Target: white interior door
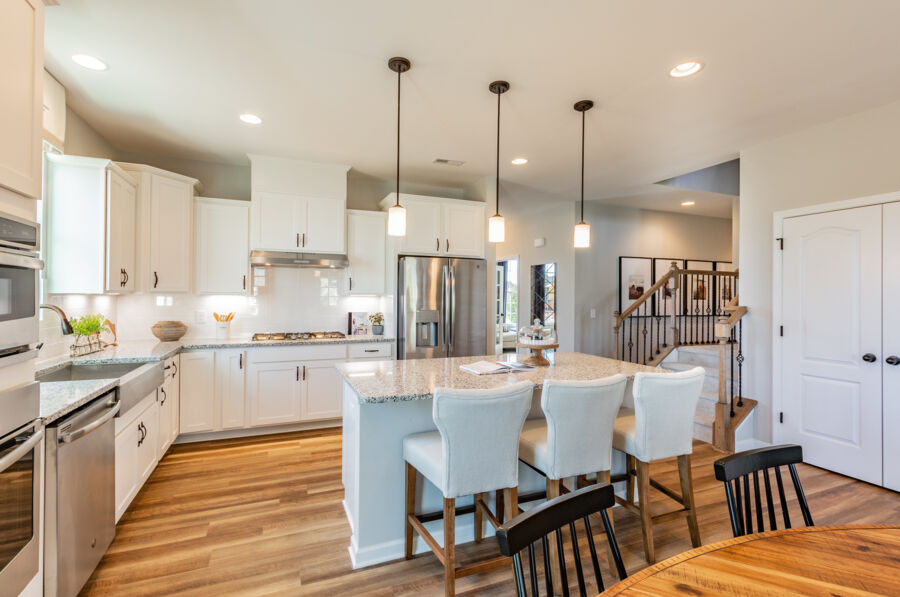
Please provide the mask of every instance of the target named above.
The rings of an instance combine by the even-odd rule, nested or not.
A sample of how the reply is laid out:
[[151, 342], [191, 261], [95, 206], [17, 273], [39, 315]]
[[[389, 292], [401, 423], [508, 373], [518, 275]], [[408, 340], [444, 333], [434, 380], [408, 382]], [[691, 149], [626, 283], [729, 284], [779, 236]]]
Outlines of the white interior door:
[[783, 312], [782, 366], [783, 442], [803, 445], [805, 462], [880, 485], [882, 481], [882, 303], [882, 242], [881, 205], [785, 219], [783, 234], [782, 308]]
[[900, 202], [883, 205], [883, 244], [884, 248], [883, 273], [883, 364], [883, 486], [900, 492], [900, 435], [896, 431], [896, 426], [900, 419], [900, 309], [900, 237], [897, 233], [900, 228]]

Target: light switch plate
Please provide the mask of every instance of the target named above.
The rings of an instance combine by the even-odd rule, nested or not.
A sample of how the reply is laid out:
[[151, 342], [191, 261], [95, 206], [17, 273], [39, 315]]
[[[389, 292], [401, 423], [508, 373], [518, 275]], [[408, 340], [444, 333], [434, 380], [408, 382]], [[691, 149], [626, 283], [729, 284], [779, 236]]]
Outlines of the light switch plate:
[[195, 310], [194, 314], [195, 322], [199, 324], [205, 323], [208, 317], [208, 312], [201, 310]]

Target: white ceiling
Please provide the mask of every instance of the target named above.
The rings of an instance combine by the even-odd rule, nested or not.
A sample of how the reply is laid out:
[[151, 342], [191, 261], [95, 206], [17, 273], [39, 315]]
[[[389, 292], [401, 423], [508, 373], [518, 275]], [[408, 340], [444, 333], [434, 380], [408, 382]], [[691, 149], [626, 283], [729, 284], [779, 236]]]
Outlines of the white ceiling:
[[[64, 0], [46, 10], [46, 60], [49, 70], [67, 87], [71, 106], [119, 150], [245, 164], [247, 152], [349, 164], [363, 176], [393, 178], [396, 75], [387, 68], [387, 58], [400, 54], [412, 59], [413, 69], [404, 75], [402, 177], [413, 182], [470, 188], [494, 173], [495, 97], [486, 87], [500, 77], [512, 84], [503, 98], [502, 195], [507, 208], [578, 198], [580, 117], [571, 107], [576, 100], [593, 98], [596, 107], [588, 113], [586, 194], [589, 199], [642, 196], [650, 183], [736, 157], [741, 149], [771, 137], [900, 98], [900, 3], [896, 0], [755, 0], [747, 3], [716, 0], [578, 0], [339, 1], [255, 0]], [[673, 79], [666, 75], [671, 66], [689, 59], [703, 60], [707, 67], [693, 78]], [[110, 64], [107, 72], [90, 72], [70, 62], [71, 53], [94, 54]], [[256, 112], [265, 122], [248, 127], [236, 118], [241, 112]], [[431, 164], [437, 156], [466, 161], [458, 168]], [[512, 167], [508, 161], [519, 154], [530, 158], [526, 166]]]

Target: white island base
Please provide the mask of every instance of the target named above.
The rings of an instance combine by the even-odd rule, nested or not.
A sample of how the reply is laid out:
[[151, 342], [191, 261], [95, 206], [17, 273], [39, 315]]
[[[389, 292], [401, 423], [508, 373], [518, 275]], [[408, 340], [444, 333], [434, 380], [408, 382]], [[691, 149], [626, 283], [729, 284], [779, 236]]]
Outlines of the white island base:
[[[378, 363], [350, 363], [338, 366], [345, 380], [343, 388], [343, 455], [342, 480], [345, 491], [344, 504], [352, 531], [349, 553], [354, 569], [405, 557], [405, 471], [401, 442], [406, 435], [436, 429], [432, 417], [432, 392], [435, 387], [494, 387], [528, 378], [540, 385], [544, 379], [593, 379], [621, 372], [629, 377], [625, 406], [630, 406], [631, 379], [636, 371], [661, 371], [653, 368], [574, 353], [555, 354], [561, 365], [566, 357], [577, 358], [579, 366], [589, 361], [589, 370], [555, 367], [541, 368], [534, 373], [485, 376], [479, 377], [457, 371], [459, 365], [479, 358], [437, 359], [418, 361], [386, 361]], [[416, 513], [442, 511], [442, 495], [436, 487], [420, 477], [417, 487]], [[545, 489], [545, 478], [520, 462], [519, 469], [519, 495]], [[456, 544], [474, 541], [474, 515], [466, 514], [456, 518]], [[439, 543], [443, 543], [442, 520], [435, 520], [424, 525]], [[529, 419], [544, 417], [540, 408], [540, 388], [536, 387]], [[624, 454], [613, 452], [613, 472], [624, 472]], [[416, 553], [429, 551], [428, 545], [416, 534], [414, 548]], [[472, 497], [457, 499], [457, 507], [471, 505]], [[441, 367], [436, 374], [424, 369]], [[488, 523], [487, 535], [494, 533]], [[379, 380], [385, 384], [384, 388], [378, 386]], [[418, 383], [426, 387], [413, 387]]]

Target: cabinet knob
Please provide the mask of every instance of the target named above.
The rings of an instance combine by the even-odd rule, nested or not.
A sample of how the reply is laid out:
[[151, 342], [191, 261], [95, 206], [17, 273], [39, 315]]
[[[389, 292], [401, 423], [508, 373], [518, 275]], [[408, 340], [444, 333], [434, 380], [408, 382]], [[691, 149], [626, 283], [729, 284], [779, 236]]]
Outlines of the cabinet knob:
[[886, 363], [893, 366], [900, 364], [900, 357], [898, 357], [893, 355], [888, 357], [885, 360]]
[[869, 363], [876, 362], [877, 358], [874, 354], [870, 353], [865, 353], [867, 354], [863, 355], [862, 360]]

